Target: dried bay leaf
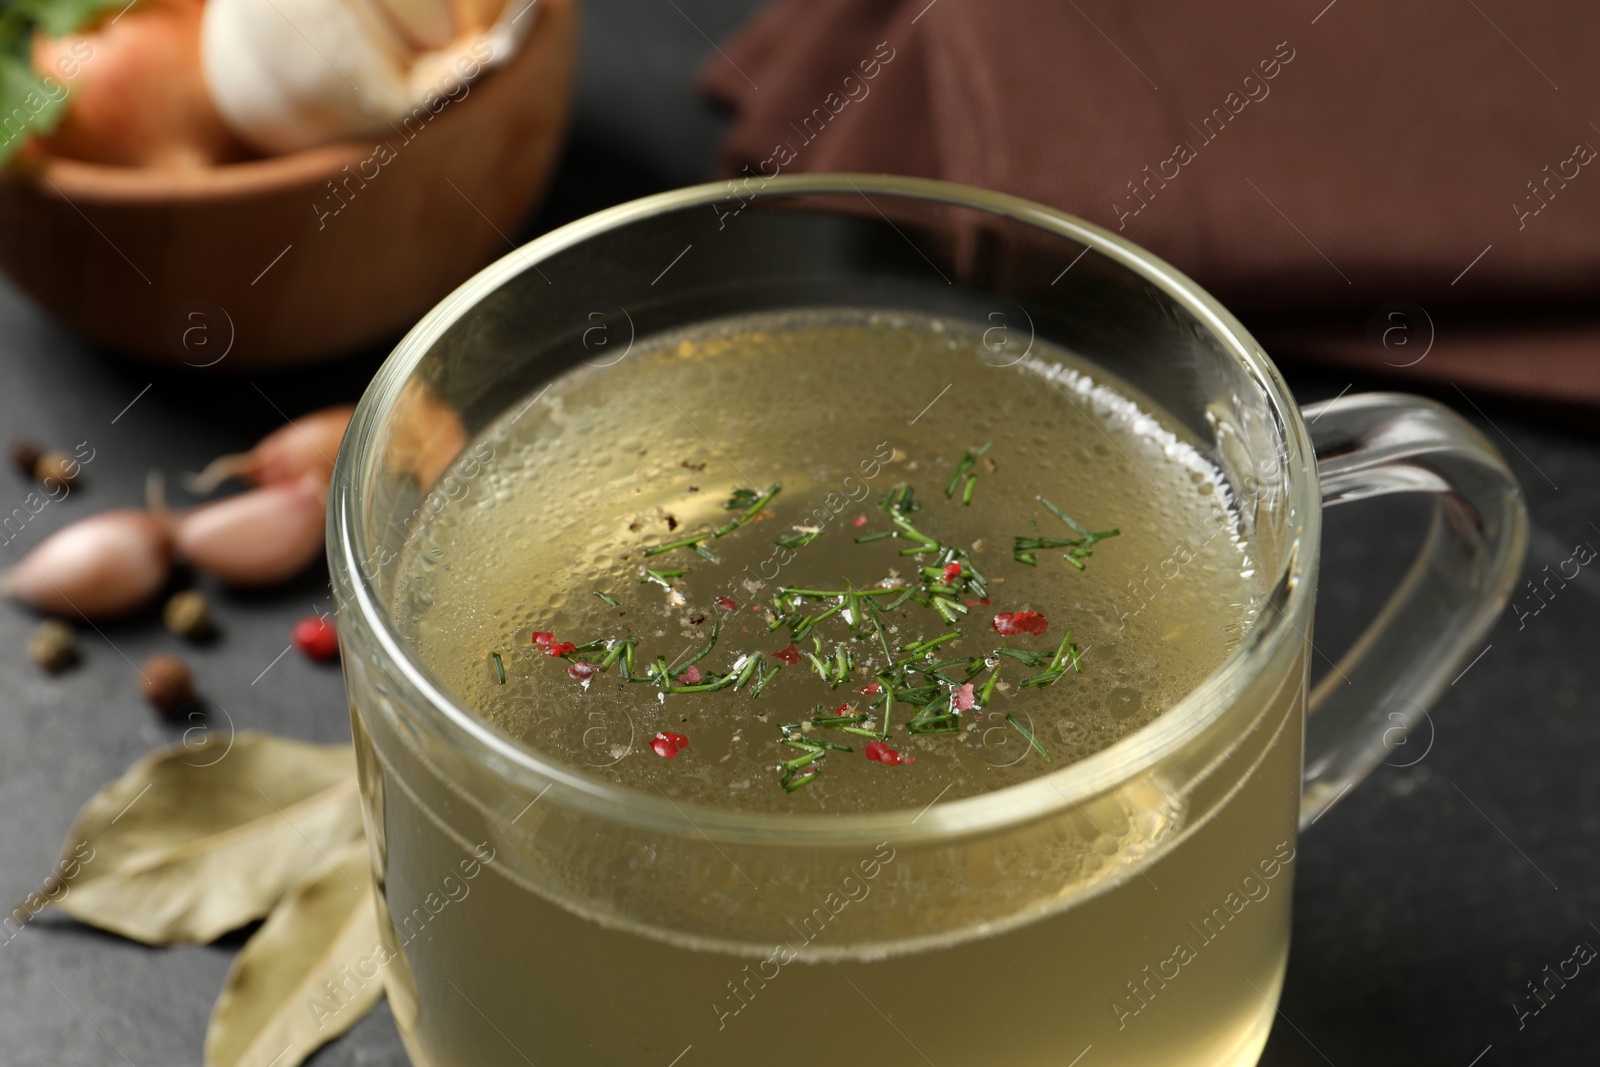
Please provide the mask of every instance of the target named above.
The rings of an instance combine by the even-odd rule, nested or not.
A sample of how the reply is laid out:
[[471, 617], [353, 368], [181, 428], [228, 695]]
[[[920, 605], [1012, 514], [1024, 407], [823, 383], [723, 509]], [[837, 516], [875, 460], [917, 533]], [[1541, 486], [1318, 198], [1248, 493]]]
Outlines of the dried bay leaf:
[[212, 1013], [205, 1040], [205, 1067], [296, 1067], [322, 1045], [345, 1032], [378, 1002], [385, 984], [379, 972], [389, 955], [380, 940], [368, 851], [363, 840], [343, 847], [331, 862], [288, 893], [236, 957]]
[[346, 844], [363, 838], [352, 747], [317, 745], [245, 731], [235, 737], [208, 734], [185, 744], [150, 754], [96, 794], [81, 810], [62, 852], [78, 861], [77, 872], [55, 904], [77, 919], [145, 943], [205, 942], [268, 913], [284, 894]]

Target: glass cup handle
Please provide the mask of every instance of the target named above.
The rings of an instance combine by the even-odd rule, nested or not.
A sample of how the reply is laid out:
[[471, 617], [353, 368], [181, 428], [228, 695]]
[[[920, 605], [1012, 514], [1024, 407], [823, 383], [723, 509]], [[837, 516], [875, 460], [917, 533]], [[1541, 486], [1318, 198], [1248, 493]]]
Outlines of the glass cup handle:
[[1417, 560], [1376, 618], [1310, 695], [1306, 733], [1301, 827], [1307, 827], [1371, 770], [1453, 682], [1503, 609], [1525, 559], [1528, 515], [1517, 483], [1503, 457], [1488, 440], [1460, 416], [1430, 399], [1374, 392], [1308, 405], [1303, 412], [1315, 451], [1324, 507], [1391, 493], [1418, 492], [1434, 495], [1432, 519]]

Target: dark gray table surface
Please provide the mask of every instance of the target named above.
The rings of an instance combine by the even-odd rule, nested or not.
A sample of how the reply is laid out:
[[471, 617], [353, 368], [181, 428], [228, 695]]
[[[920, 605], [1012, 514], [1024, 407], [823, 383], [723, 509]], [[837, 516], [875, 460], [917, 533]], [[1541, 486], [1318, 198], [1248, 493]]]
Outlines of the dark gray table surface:
[[[1592, 718], [1600, 675], [1600, 580], [1586, 570], [1535, 618], [1500, 621], [1482, 657], [1448, 692], [1422, 731], [1304, 836], [1297, 873], [1295, 938], [1285, 994], [1264, 1065], [1410, 1065], [1593, 1064], [1600, 1053], [1600, 979], [1587, 968], [1520, 1029], [1511, 1002], [1583, 940], [1599, 946], [1600, 724]], [[5, 566], [59, 525], [108, 506], [139, 503], [146, 470], [190, 471], [214, 454], [242, 449], [292, 414], [356, 396], [383, 353], [381, 347], [325, 369], [291, 375], [176, 376], [110, 360], [44, 316], [7, 284], [0, 283], [0, 434], [95, 448], [81, 488], [39, 514], [0, 555]], [[140, 755], [182, 732], [153, 718], [138, 697], [132, 663], [173, 643], [152, 615], [82, 632], [83, 665], [59, 678], [44, 677], [23, 654], [31, 617], [0, 607], [0, 899], [19, 900], [50, 868], [77, 806]], [[210, 946], [151, 950], [46, 913], [0, 946], [0, 1064], [17, 1065], [133, 1064], [143, 1067], [198, 1064], [207, 1015], [240, 938]], [[576, 124], [554, 190], [526, 236], [620, 200], [705, 178], [723, 121], [693, 94], [691, 70], [753, 4], [748, 0], [691, 0], [645, 4], [590, 0]], [[339, 669], [283, 653], [293, 620], [329, 603], [321, 575], [248, 597], [211, 588], [224, 636], [188, 654], [216, 720], [318, 741], [349, 738]], [[1439, 397], [1466, 411], [1505, 452], [1523, 483], [1533, 518], [1528, 572], [1567, 558], [1578, 541], [1600, 545], [1600, 445], [1591, 434], [1480, 402], [1480, 412], [1450, 389]], [[1407, 503], [1342, 507], [1329, 514], [1317, 624], [1319, 647], [1342, 649], [1393, 586], [1418, 541], [1419, 508]], [[392, 1018], [383, 1006], [315, 1058], [317, 1065], [404, 1064]], [[1287, 374], [1302, 402], [1385, 385], [1288, 365]], [[5, 513], [28, 492], [21, 478], [0, 471]]]

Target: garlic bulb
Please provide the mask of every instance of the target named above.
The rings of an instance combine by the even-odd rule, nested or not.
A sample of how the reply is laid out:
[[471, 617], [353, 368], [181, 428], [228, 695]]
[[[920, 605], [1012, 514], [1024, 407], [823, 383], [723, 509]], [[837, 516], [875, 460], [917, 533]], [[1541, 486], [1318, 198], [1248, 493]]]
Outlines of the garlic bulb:
[[537, 0], [207, 0], [201, 30], [201, 61], [208, 90], [224, 121], [237, 136], [269, 154], [295, 151], [401, 122], [422, 107], [422, 122], [467, 91], [466, 86], [483, 71], [507, 61], [537, 20]]

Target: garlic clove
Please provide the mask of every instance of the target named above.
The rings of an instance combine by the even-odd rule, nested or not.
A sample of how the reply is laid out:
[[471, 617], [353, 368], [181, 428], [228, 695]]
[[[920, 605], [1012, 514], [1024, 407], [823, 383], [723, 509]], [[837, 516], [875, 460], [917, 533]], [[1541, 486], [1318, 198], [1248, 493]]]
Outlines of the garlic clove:
[[176, 546], [180, 554], [198, 569], [231, 584], [251, 586], [271, 584], [293, 576], [314, 561], [323, 551], [327, 482], [310, 475], [292, 483], [262, 487], [200, 507], [176, 517]]
[[0, 578], [0, 592], [51, 615], [100, 619], [121, 615], [146, 603], [165, 583], [170, 573], [171, 541], [163, 522], [148, 513], [134, 509], [118, 509], [86, 518], [55, 532]]
[[[539, 18], [541, 0], [456, 0], [455, 6], [458, 23], [458, 37], [452, 51], [458, 65], [465, 65], [474, 70], [490, 70], [507, 62], [531, 35]], [[475, 68], [471, 60], [478, 60]]]
[[537, 16], [536, 9], [541, 0], [451, 0], [451, 7], [458, 36], [485, 32], [498, 21], [532, 22]]
[[239, 477], [255, 485], [282, 484], [309, 475], [320, 477], [326, 483], [331, 477], [334, 461], [354, 409], [354, 405], [340, 405], [323, 409], [298, 418], [262, 438], [249, 452], [218, 457], [199, 472], [185, 479], [186, 487], [197, 493], [209, 493], [228, 478]]
[[451, 3], [440, 0], [376, 0], [378, 5], [400, 28], [411, 46], [418, 50], [436, 49], [446, 46], [458, 31]]

